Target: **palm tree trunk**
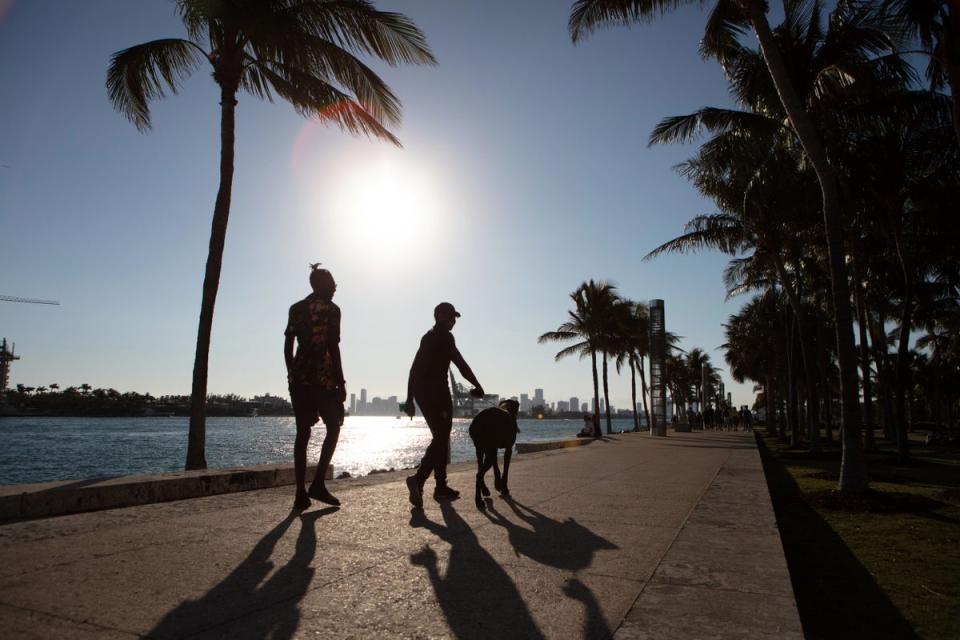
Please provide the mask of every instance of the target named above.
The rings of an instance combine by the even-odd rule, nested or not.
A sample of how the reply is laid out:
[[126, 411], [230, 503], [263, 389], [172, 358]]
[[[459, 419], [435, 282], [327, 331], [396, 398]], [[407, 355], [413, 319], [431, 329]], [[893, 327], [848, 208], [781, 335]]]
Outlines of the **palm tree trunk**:
[[889, 367], [887, 362], [889, 354], [886, 334], [883, 328], [885, 324], [885, 316], [880, 314], [875, 320], [873, 315], [868, 315], [868, 322], [874, 354], [874, 359], [877, 370], [877, 382], [878, 390], [877, 394], [881, 407], [884, 437], [887, 442], [894, 442], [896, 438], [895, 423], [891, 393], [892, 384], [891, 384]]
[[906, 408], [906, 393], [907, 387], [910, 332], [910, 326], [912, 319], [912, 299], [909, 293], [903, 303], [903, 307], [901, 315], [901, 324], [898, 339], [898, 349], [896, 367], [895, 391], [896, 431], [898, 462], [903, 465], [909, 461], [908, 420]]
[[593, 389], [594, 393], [593, 398], [594, 412], [594, 433], [595, 437], [599, 437], [602, 435], [599, 422], [600, 418], [599, 401], [599, 387], [597, 366], [596, 351], [595, 349], [591, 349], [593, 384]]
[[861, 383], [863, 395], [863, 416], [865, 428], [865, 451], [872, 451], [876, 449], [875, 437], [872, 419], [872, 404], [870, 358], [867, 337], [867, 326], [863, 277], [859, 266], [863, 251], [859, 249], [852, 263], [855, 284], [854, 295], [858, 318], [859, 350], [861, 369]]
[[769, 373], [765, 378], [764, 384], [765, 402], [765, 412], [766, 432], [771, 436], [776, 434], [776, 410], [774, 385], [772, 382], [773, 377]]
[[819, 437], [818, 404], [815, 379], [813, 375], [812, 366], [813, 353], [815, 346], [807, 330], [804, 312], [800, 298], [800, 293], [794, 288], [794, 284], [787, 273], [781, 257], [772, 251], [772, 261], [778, 277], [792, 307], [796, 318], [796, 324], [800, 345], [801, 362], [807, 394], [807, 406], [806, 417], [808, 436], [808, 449], [813, 453], [820, 451]]
[[632, 405], [632, 410], [634, 425], [634, 431], [640, 431], [639, 419], [636, 407], [637, 406], [636, 399], [636, 371], [635, 364], [632, 358], [630, 359], [631, 379]]
[[218, 291], [226, 233], [230, 209], [234, 166], [235, 112], [236, 103], [235, 91], [223, 87], [221, 91], [221, 138], [220, 183], [215, 205], [204, 280], [192, 385], [191, 408], [186, 465], [186, 470], [203, 469], [207, 467], [205, 456], [205, 404], [206, 400], [209, 350], [215, 302]]
[[602, 365], [604, 397], [605, 403], [606, 429], [606, 434], [611, 434], [612, 432], [608, 386], [608, 371], [607, 354], [604, 350]]
[[[958, 145], [960, 145], [960, 64], [953, 63], [948, 60], [946, 64], [948, 81], [951, 91], [952, 113], [954, 130], [957, 138]], [[960, 38], [960, 6], [955, 2], [951, 11], [951, 20], [952, 24], [950, 29], [952, 33], [951, 38], [955, 37]], [[952, 43], [954, 48], [960, 46], [960, 43]], [[948, 49], [951, 47], [944, 47]]]
[[789, 444], [791, 448], [798, 448], [801, 443], [800, 430], [798, 412], [798, 396], [796, 380], [795, 351], [794, 341], [796, 320], [794, 318], [790, 325], [789, 332], [787, 356], [787, 373], [788, 395], [787, 416], [789, 424], [790, 436], [790, 440]]
[[869, 487], [861, 439], [860, 417], [849, 288], [842, 237], [839, 187], [818, 132], [790, 80], [782, 55], [777, 46], [766, 18], [766, 3], [755, 0], [749, 0], [748, 14], [773, 82], [790, 121], [818, 178], [821, 188], [823, 214], [830, 270], [840, 376], [841, 420], [843, 446], [838, 490], [845, 493], [861, 493]]
[[646, 418], [647, 429], [651, 428], [651, 415], [647, 400], [648, 393], [649, 393], [645, 377], [645, 360], [642, 355], [640, 358], [640, 371], [642, 395], [644, 410]]

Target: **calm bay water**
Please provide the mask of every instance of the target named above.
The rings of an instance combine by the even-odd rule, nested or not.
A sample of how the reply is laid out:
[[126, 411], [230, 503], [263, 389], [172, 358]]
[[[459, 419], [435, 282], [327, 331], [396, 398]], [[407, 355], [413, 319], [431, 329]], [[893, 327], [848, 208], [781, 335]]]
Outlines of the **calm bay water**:
[[[4, 417], [0, 420], [0, 484], [16, 484], [152, 473], [182, 470], [186, 452], [188, 418], [96, 418]], [[346, 471], [355, 476], [364, 475], [375, 469], [415, 467], [430, 440], [430, 432], [421, 418], [408, 418], [352, 416], [346, 419], [333, 461], [335, 473]], [[292, 462], [295, 425], [292, 417], [260, 417], [256, 418], [207, 418], [207, 462], [210, 469], [273, 463]], [[529, 442], [573, 437], [583, 426], [580, 420], [521, 420], [518, 442]], [[468, 432], [469, 420], [456, 420], [452, 434], [452, 462], [476, 460]], [[310, 460], [316, 462], [323, 441], [324, 429], [322, 423], [315, 427], [308, 454]], [[614, 431], [633, 429], [632, 419], [613, 421]]]

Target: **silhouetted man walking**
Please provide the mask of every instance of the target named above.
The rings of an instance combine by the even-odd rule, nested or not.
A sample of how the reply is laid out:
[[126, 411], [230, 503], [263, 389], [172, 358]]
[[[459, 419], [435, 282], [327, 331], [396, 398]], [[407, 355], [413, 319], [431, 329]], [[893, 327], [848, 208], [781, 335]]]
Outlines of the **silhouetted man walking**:
[[[295, 415], [297, 431], [294, 449], [294, 457], [296, 488], [295, 509], [306, 509], [310, 504], [310, 497], [337, 507], [341, 503], [325, 487], [326, 472], [336, 447], [344, 417], [344, 403], [346, 395], [339, 345], [341, 312], [338, 306], [331, 301], [337, 286], [330, 272], [313, 263], [309, 280], [314, 292], [290, 307], [288, 324], [285, 333], [284, 353], [288, 375], [289, 390]], [[315, 476], [308, 491], [305, 487], [306, 453], [312, 427], [322, 418], [327, 429]], [[294, 356], [294, 338], [297, 342], [297, 350]]]
[[449, 367], [452, 361], [466, 380], [475, 386], [470, 395], [483, 397], [483, 389], [457, 348], [451, 331], [460, 315], [450, 303], [442, 302], [434, 310], [435, 325], [423, 337], [410, 370], [405, 411], [412, 418], [415, 414], [414, 399], [419, 406], [432, 434], [432, 440], [427, 449], [416, 474], [407, 478], [410, 503], [417, 507], [422, 507], [422, 493], [425, 482], [432, 471], [436, 484], [434, 498], [438, 500], [451, 500], [459, 497], [459, 492], [449, 487], [446, 482], [447, 463], [452, 425], [453, 404], [447, 381]]

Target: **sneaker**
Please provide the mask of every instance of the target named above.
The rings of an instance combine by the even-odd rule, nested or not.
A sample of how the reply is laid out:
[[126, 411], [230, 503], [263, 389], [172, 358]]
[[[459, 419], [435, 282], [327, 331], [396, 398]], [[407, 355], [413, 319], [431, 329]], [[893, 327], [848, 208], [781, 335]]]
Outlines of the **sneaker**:
[[294, 505], [294, 510], [304, 510], [308, 508], [311, 504], [309, 497], [305, 494], [297, 493], [295, 498]]
[[415, 507], [422, 508], [423, 504], [422, 499], [422, 489], [416, 477], [417, 476], [410, 476], [406, 478], [406, 483], [409, 493], [409, 502]]
[[433, 496], [435, 500], [457, 500], [460, 496], [460, 492], [445, 485], [443, 486], [437, 486], [434, 491]]
[[319, 487], [311, 486], [307, 493], [309, 497], [332, 506], [340, 506], [341, 502], [324, 487]]

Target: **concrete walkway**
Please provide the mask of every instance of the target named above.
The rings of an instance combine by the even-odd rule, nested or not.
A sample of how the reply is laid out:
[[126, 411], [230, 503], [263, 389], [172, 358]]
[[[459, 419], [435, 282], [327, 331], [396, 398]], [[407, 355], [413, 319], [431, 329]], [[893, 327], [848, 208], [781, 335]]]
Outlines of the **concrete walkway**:
[[4, 638], [183, 638], [364, 638], [397, 637], [438, 638], [803, 638], [758, 453], [751, 433], [671, 433], [666, 439], [628, 433], [574, 449], [515, 456], [511, 476], [512, 502], [496, 497], [485, 515], [472, 505], [473, 465], [451, 466], [450, 484], [464, 491], [464, 499], [445, 505], [427, 499], [423, 513], [410, 511], [402, 472], [330, 483], [344, 507], [291, 513], [292, 486], [0, 525], [0, 629]]

